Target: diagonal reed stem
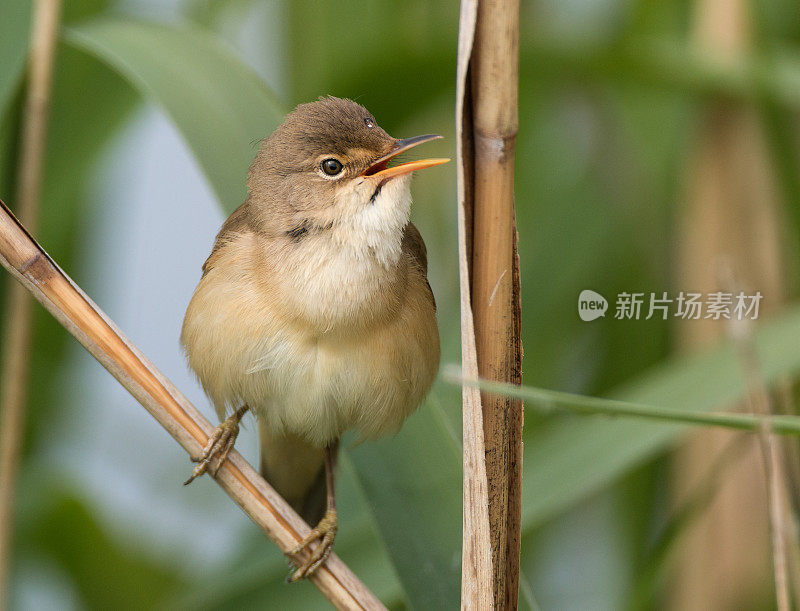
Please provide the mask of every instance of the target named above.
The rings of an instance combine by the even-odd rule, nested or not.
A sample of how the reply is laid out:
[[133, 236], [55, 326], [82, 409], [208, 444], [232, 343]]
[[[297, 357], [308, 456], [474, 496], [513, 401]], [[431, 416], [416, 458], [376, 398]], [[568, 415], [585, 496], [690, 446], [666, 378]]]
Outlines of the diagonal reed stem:
[[[33, 239], [5, 205], [0, 202], [0, 263], [122, 384], [192, 457], [198, 457], [214, 428], [184, 396], [122, 333], [113, 323], [50, 258]], [[214, 477], [220, 486], [276, 544], [286, 554], [297, 545], [311, 529], [235, 449]], [[376, 610], [385, 608], [339, 558], [332, 554], [326, 563], [310, 579], [328, 600], [340, 610]]]

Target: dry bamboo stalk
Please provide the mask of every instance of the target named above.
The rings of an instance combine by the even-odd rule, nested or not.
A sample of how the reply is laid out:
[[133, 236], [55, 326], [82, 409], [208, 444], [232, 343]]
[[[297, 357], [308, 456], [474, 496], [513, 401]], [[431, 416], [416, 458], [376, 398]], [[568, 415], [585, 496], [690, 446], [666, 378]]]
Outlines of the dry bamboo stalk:
[[[470, 69], [471, 76], [474, 176], [471, 273], [472, 283], [471, 293], [480, 377], [491, 380], [521, 384], [520, 296], [514, 203], [514, 165], [518, 102], [518, 36], [519, 6], [517, 0], [479, 0]], [[499, 609], [516, 609], [518, 599], [521, 499], [522, 428], [522, 405], [518, 400], [482, 393], [482, 400], [489, 500], [489, 517], [492, 540], [495, 604]]]
[[[750, 288], [756, 285], [764, 296], [761, 314], [769, 315], [781, 301], [781, 265], [778, 255], [779, 223], [771, 190], [756, 117], [745, 110], [718, 104], [711, 107], [694, 156], [688, 204], [683, 210], [678, 236], [678, 276], [681, 290], [689, 289], [708, 293], [721, 288], [716, 263], [726, 259]], [[756, 440], [744, 448], [742, 460], [731, 466], [708, 510], [691, 525], [691, 531], [677, 551], [675, 579], [669, 589], [670, 609], [694, 608], [725, 609], [757, 594], [769, 578], [769, 514], [765, 504], [740, 502], [742, 498], [761, 498], [767, 486]], [[733, 433], [717, 430], [688, 441], [674, 457], [674, 489], [678, 504], [684, 492], [700, 479]], [[683, 351], [696, 350], [717, 340], [724, 334], [724, 326], [713, 320], [681, 321], [676, 330]]]
[[[171, 382], [128, 340], [114, 324], [50, 258], [32, 238], [6, 207], [0, 201], [0, 263], [122, 384], [192, 457], [198, 457], [214, 428]], [[310, 530], [302, 520], [237, 451], [233, 450], [215, 477], [218, 484], [285, 553], [295, 547]], [[310, 579], [328, 600], [339, 609], [385, 609], [378, 599], [368, 590], [339, 558], [332, 554], [326, 563]]]
[[[7, 607], [8, 583], [14, 520], [14, 510], [19, 459], [24, 431], [30, 361], [30, 349], [32, 329], [32, 302], [22, 287], [14, 283], [10, 288], [3, 333], [4, 343], [0, 384], [0, 406], [2, 413], [0, 424], [0, 539], [0, 611]], [[23, 118], [17, 182], [18, 213], [28, 227], [34, 228], [38, 225], [39, 205], [53, 68], [60, 11], [60, 0], [37, 0], [33, 11], [28, 84]]]
[[[687, 166], [687, 201], [680, 214], [677, 236], [677, 289], [710, 292], [720, 289], [719, 263], [725, 261], [742, 283], [764, 295], [761, 312], [766, 315], [780, 307], [784, 272], [780, 251], [780, 219], [761, 129], [752, 110], [724, 99], [711, 102], [702, 115], [703, 123]], [[669, 608], [682, 610], [688, 608], [724, 609], [749, 604], [770, 578], [769, 514], [765, 503], [741, 501], [746, 498], [762, 499], [767, 486], [756, 439], [747, 444], [742, 459], [731, 465], [707, 511], [696, 519], [677, 551], [675, 577], [669, 588]], [[697, 48], [719, 61], [730, 62], [745, 57], [750, 47], [751, 5], [743, 0], [695, 0], [692, 32]], [[730, 432], [710, 431], [686, 443], [674, 457], [673, 487], [677, 502], [705, 474], [731, 436]], [[724, 326], [713, 320], [682, 321], [676, 328], [679, 346], [686, 351], [695, 350], [724, 336]]]
[[[481, 399], [479, 389], [462, 385], [463, 414], [463, 511], [462, 578], [461, 603], [462, 609], [488, 611], [494, 608], [494, 597], [491, 540], [488, 511], [488, 497]], [[458, 194], [458, 229], [462, 354], [462, 370], [472, 378], [478, 378], [478, 366], [470, 292], [470, 277], [473, 167], [472, 160], [472, 130], [471, 117], [465, 115], [470, 109], [468, 71], [474, 36], [477, 13], [477, 0], [464, 0], [461, 5], [458, 48], [456, 111]]]

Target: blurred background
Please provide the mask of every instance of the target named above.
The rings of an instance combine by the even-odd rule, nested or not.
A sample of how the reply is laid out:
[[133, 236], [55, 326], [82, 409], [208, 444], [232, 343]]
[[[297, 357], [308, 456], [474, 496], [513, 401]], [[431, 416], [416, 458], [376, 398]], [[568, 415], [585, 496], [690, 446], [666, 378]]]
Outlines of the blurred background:
[[[800, 107], [800, 5], [790, 0], [534, 0], [521, 3], [520, 86], [516, 197], [522, 277], [524, 384], [700, 411], [745, 406], [746, 386], [724, 320], [615, 320], [616, 294], [726, 290], [726, 269], [744, 291], [764, 295], [755, 332], [759, 380], [769, 385], [775, 411], [794, 411], [794, 377], [800, 369], [800, 305], [797, 298], [800, 185], [797, 111]], [[459, 6], [455, 0], [330, 3], [265, 0], [72, 0], [64, 3], [54, 80], [38, 240], [53, 258], [212, 421], [216, 416], [184, 361], [178, 341], [183, 314], [222, 219], [243, 200], [245, 172], [259, 142], [294, 105], [328, 94], [356, 99], [395, 137], [441, 132], [425, 154], [454, 157], [455, 64]], [[184, 489], [191, 464], [185, 454], [150, 417], [48, 314], [36, 306], [26, 425], [17, 494], [9, 591], [10, 609], [159, 608], [328, 608], [311, 584], [286, 585], [287, 565], [277, 550], [208, 477]], [[528, 405], [525, 427], [521, 608], [554, 609], [769, 609], [775, 599], [763, 465], [755, 437], [739, 433], [536, 411]], [[347, 442], [338, 497], [341, 524], [336, 551], [391, 609], [455, 608], [459, 599], [461, 507], [460, 390], [440, 379], [428, 401], [395, 438], [356, 447]], [[452, 164], [415, 177], [413, 217], [429, 248], [430, 279], [439, 307], [443, 364], [459, 362], [455, 168]], [[12, 209], [30, 16], [28, 0], [4, 0], [0, 6], [0, 196]], [[592, 288], [611, 302], [606, 317], [584, 323], [575, 312], [578, 293]], [[785, 485], [792, 503], [797, 495], [795, 448], [784, 439]], [[258, 461], [253, 421], [248, 420], [236, 446], [251, 462]], [[10, 284], [2, 277], [1, 304]]]

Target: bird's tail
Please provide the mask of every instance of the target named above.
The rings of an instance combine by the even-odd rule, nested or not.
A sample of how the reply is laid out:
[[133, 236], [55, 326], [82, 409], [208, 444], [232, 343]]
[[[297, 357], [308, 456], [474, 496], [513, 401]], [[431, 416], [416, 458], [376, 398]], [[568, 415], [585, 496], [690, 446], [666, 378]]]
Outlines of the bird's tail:
[[263, 423], [259, 421], [259, 435], [261, 454], [261, 472], [264, 477], [283, 498], [287, 500], [298, 513], [313, 527], [323, 516], [326, 505], [325, 472], [324, 465], [324, 450], [311, 445], [301, 438], [293, 435], [280, 435], [272, 434]]

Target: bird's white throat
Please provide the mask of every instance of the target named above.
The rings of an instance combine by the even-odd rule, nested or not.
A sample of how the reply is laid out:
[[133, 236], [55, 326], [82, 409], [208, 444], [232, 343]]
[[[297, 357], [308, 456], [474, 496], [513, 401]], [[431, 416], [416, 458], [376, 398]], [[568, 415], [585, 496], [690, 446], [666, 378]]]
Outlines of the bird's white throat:
[[385, 288], [396, 272], [402, 253], [402, 241], [404, 229], [409, 220], [411, 201], [409, 176], [402, 176], [386, 182], [372, 198], [377, 185], [372, 184], [370, 189], [355, 189], [341, 193], [335, 207], [342, 213], [330, 227], [306, 237], [295, 245], [284, 268], [289, 272], [284, 277], [289, 284], [287, 293], [310, 318], [325, 321], [325, 327], [331, 327], [373, 303], [377, 295]]
[[[370, 184], [368, 189], [359, 188], [341, 194], [341, 199], [346, 201], [336, 202], [344, 211], [340, 222], [333, 226], [332, 236], [337, 245], [352, 258], [355, 265], [364, 264], [367, 268], [377, 264], [387, 270], [396, 264], [401, 254], [401, 246], [403, 230], [409, 220], [411, 203], [410, 184], [410, 175], [405, 175], [388, 181], [380, 187]], [[369, 199], [365, 202], [364, 193], [369, 193]]]

